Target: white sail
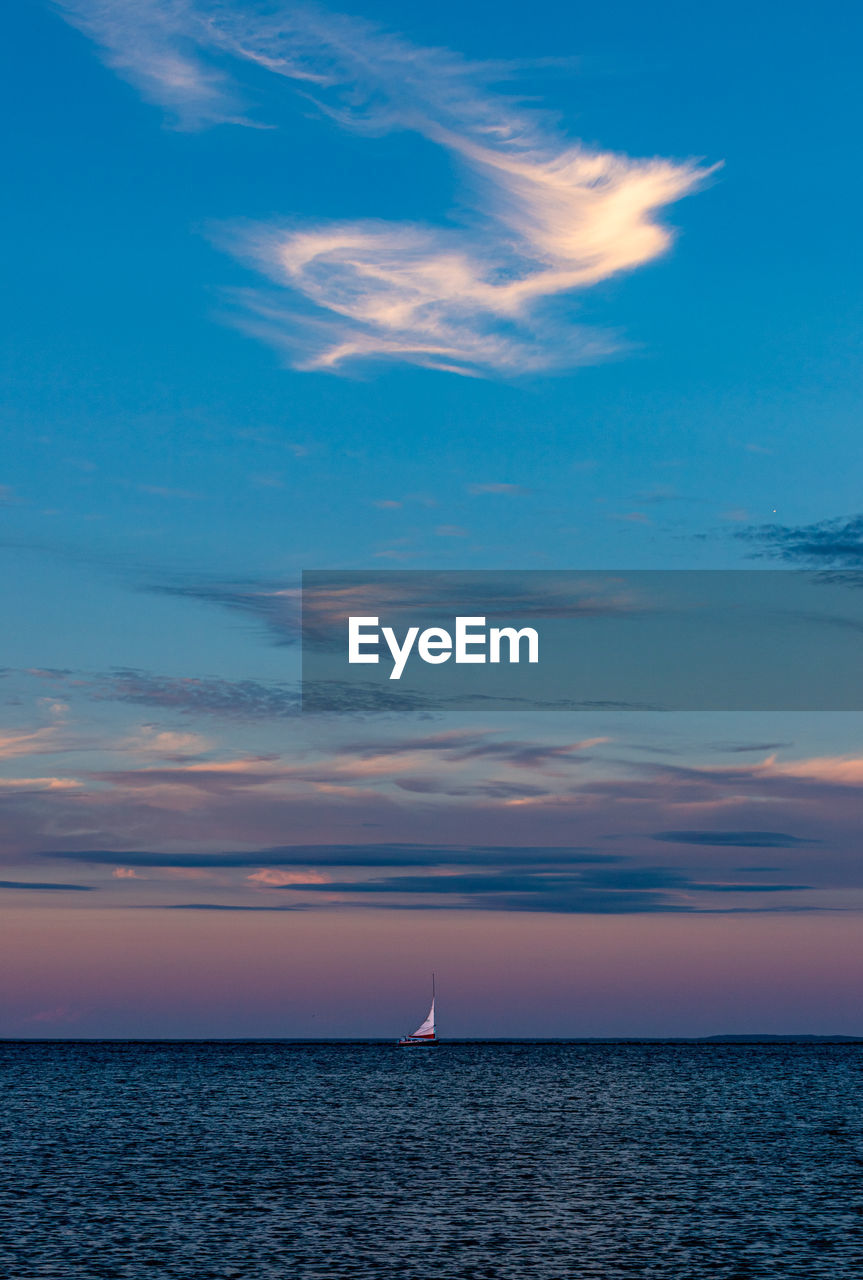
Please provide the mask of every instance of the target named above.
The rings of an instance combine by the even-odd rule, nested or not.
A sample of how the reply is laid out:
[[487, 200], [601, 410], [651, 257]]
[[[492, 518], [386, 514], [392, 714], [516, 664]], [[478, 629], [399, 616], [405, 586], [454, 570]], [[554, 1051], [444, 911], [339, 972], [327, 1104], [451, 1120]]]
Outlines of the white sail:
[[435, 1034], [435, 1002], [433, 997], [430, 1010], [428, 1016], [413, 1034], [413, 1038], [432, 1038]]

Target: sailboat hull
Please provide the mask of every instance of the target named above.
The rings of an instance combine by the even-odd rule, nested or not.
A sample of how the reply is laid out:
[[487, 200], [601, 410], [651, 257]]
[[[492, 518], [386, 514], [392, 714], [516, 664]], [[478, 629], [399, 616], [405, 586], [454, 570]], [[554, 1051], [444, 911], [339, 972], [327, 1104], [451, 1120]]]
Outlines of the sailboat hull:
[[417, 1047], [436, 1043], [434, 974], [432, 976], [432, 1001], [427, 1017], [420, 1024], [413, 1033], [401, 1038], [397, 1041], [398, 1047]]
[[397, 1041], [398, 1047], [430, 1047], [434, 1046], [438, 1043], [436, 1039], [432, 1038], [404, 1038]]

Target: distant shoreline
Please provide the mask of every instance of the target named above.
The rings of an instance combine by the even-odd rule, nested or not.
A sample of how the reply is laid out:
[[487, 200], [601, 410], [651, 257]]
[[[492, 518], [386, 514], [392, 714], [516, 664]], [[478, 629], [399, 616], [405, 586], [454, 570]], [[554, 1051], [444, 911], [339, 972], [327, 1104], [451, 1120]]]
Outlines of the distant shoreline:
[[[671, 1044], [692, 1045], [863, 1044], [863, 1036], [800, 1034], [736, 1034], [732, 1033], [698, 1037], [646, 1036], [612, 1037], [558, 1037], [442, 1038], [437, 1045], [550, 1045], [573, 1044], [594, 1045], [609, 1044], [656, 1045]], [[288, 1046], [329, 1045], [333, 1046], [388, 1045], [395, 1043], [395, 1037], [338, 1038], [278, 1037], [147, 1037], [24, 1037], [0, 1036], [0, 1044], [59, 1044], [196, 1045], [231, 1045], [280, 1044]]]

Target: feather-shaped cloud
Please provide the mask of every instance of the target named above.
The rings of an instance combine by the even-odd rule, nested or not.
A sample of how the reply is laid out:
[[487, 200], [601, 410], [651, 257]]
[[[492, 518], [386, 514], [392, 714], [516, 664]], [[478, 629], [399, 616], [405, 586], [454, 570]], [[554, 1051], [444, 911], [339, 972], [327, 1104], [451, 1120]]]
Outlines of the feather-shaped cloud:
[[553, 302], [653, 260], [668, 248], [672, 235], [656, 220], [659, 210], [694, 190], [711, 171], [696, 163], [637, 159], [589, 148], [564, 138], [540, 109], [527, 109], [491, 86], [513, 72], [510, 66], [472, 63], [447, 50], [418, 47], [358, 19], [295, 5], [275, 12], [250, 6], [175, 0], [60, 0], [67, 18], [99, 43], [106, 61], [187, 129], [222, 123], [257, 125], [242, 76], [256, 69], [256, 92], [275, 94], [281, 79], [302, 87], [337, 124], [359, 132], [413, 131], [443, 149], [454, 159], [472, 196], [472, 212], [460, 224], [426, 225], [365, 219], [306, 226], [254, 225], [235, 228], [224, 237], [233, 251], [250, 262], [277, 287], [238, 294], [245, 328], [284, 350], [295, 367], [331, 371], [358, 360], [398, 360], [468, 374], [511, 374], [595, 362], [620, 345], [609, 333], [573, 323]]

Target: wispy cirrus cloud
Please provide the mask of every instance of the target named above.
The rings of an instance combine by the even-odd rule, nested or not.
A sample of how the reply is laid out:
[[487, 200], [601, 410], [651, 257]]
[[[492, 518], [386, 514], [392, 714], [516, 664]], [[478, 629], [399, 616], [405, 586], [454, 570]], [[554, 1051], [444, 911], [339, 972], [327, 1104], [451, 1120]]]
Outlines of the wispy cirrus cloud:
[[577, 759], [579, 754], [610, 741], [607, 736], [553, 743], [500, 738], [490, 731], [455, 730], [436, 734], [400, 738], [387, 743], [354, 741], [346, 744], [343, 750], [352, 757], [396, 760], [420, 753], [431, 753], [443, 760], [459, 763], [484, 758], [495, 760], [525, 769], [535, 769], [561, 762], [571, 762]]
[[[229, 680], [213, 677], [164, 676], [132, 669], [122, 669], [87, 678], [87, 692], [96, 701], [115, 701], [179, 712], [185, 715], [211, 715], [242, 719], [275, 719], [294, 716], [298, 713], [299, 700], [296, 690], [285, 684], [252, 680]], [[159, 741], [142, 745], [161, 748], [165, 744]]]
[[155, 3], [144, 0], [57, 0], [57, 7], [69, 22], [97, 41], [106, 64], [128, 80], [150, 101], [169, 110], [180, 127], [192, 129], [219, 123], [252, 124], [243, 114], [241, 92], [229, 72], [217, 65], [217, 51], [213, 46], [215, 30], [208, 31], [207, 18], [184, 0], [165, 0]]
[[523, 486], [517, 484], [505, 482], [490, 482], [488, 483], [475, 483], [468, 486], [468, 491], [472, 496], [487, 495], [501, 495], [512, 496], [521, 495], [526, 492]]
[[59, 748], [58, 730], [56, 726], [50, 725], [37, 728], [0, 731], [0, 760], [48, 753]]
[[[516, 70], [512, 65], [473, 62], [445, 49], [419, 47], [366, 21], [301, 4], [274, 8], [194, 0], [57, 0], [67, 19], [98, 42], [106, 62], [188, 129], [223, 123], [256, 125], [249, 101], [262, 94], [277, 115], [279, 81], [302, 89], [336, 125], [362, 134], [412, 131], [447, 152], [464, 177], [471, 209], [460, 223], [389, 222], [374, 217], [316, 224], [245, 224], [222, 234], [223, 242], [276, 286], [237, 294], [245, 328], [285, 351], [295, 367], [331, 371], [358, 360], [397, 360], [465, 374], [517, 373], [596, 362], [621, 345], [614, 335], [576, 324], [553, 303], [661, 256], [671, 244], [671, 233], [656, 220], [660, 210], [696, 189], [711, 171], [694, 161], [634, 158], [585, 146], [564, 136], [545, 113], [493, 88]], [[242, 85], [255, 72], [254, 95]]]

